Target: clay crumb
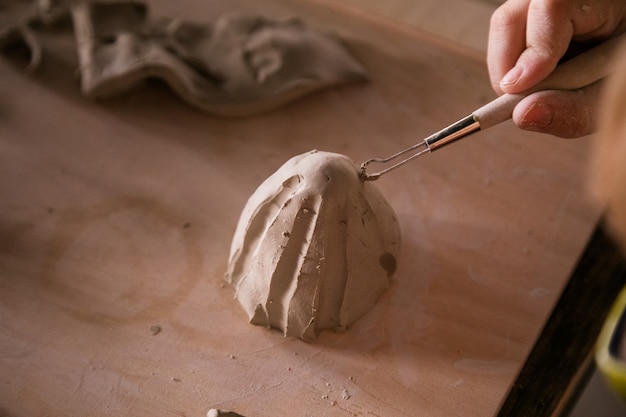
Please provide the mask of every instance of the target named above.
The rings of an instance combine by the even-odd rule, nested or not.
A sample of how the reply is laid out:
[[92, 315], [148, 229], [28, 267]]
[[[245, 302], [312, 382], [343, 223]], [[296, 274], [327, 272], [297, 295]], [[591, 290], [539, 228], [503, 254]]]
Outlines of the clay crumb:
[[160, 333], [162, 330], [161, 326], [157, 325], [151, 325], [149, 329], [150, 333], [154, 336]]
[[343, 400], [347, 400], [351, 398], [351, 396], [347, 390], [348, 389], [343, 388], [342, 393], [342, 398]]
[[174, 382], [181, 382], [181, 379], [180, 379], [176, 377], [172, 377], [171, 380]]
[[246, 417], [242, 415], [231, 411], [215, 409], [210, 409], [207, 413], [207, 417]]
[[464, 383], [464, 379], [462, 378], [456, 381], [452, 384], [451, 385], [452, 388], [454, 388], [458, 387]]

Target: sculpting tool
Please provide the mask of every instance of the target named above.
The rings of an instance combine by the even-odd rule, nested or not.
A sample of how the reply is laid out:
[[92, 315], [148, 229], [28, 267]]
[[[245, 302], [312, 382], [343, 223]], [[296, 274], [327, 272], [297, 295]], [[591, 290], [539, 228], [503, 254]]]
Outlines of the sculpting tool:
[[[361, 164], [360, 176], [362, 180], [374, 180], [422, 155], [433, 151], [479, 131], [485, 130], [510, 119], [514, 108], [521, 100], [532, 93], [545, 90], [575, 90], [589, 85], [611, 74], [611, 61], [622, 40], [626, 39], [626, 34], [622, 34], [607, 41], [559, 65], [546, 79], [536, 86], [524, 92], [516, 94], [505, 94], [486, 104], [460, 120], [426, 138], [422, 141], [404, 150], [385, 158], [373, 158], [366, 161]], [[375, 172], [367, 172], [367, 168], [371, 163], [394, 164]], [[406, 158], [395, 163], [398, 158], [408, 154]]]

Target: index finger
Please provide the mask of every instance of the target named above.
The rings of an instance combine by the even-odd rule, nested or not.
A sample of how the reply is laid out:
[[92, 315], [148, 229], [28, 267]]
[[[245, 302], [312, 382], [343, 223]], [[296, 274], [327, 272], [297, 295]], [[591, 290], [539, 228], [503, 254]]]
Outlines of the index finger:
[[520, 56], [526, 48], [526, 31], [528, 19], [528, 10], [531, 0], [509, 0], [502, 5], [492, 14], [489, 33], [487, 52], [487, 64], [491, 83], [495, 91], [499, 94], [504, 93], [500, 85], [503, 76], [509, 72], [515, 65]]
[[540, 82], [553, 71], [567, 50], [572, 38], [574, 31], [570, 10], [572, 2], [539, 0], [531, 2], [528, 10], [526, 36], [526, 47], [520, 55], [515, 65], [519, 76], [515, 82], [508, 85], [500, 85], [506, 93], [517, 93], [533, 87]]

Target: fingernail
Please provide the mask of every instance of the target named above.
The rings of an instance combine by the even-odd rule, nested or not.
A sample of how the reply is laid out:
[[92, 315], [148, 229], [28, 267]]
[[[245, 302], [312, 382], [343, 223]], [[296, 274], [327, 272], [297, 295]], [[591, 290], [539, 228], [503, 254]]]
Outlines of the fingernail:
[[522, 67], [516, 66], [513, 68], [506, 74], [505, 75], [500, 82], [500, 86], [504, 87], [507, 86], [516, 84], [520, 79], [522, 75], [523, 71]]
[[533, 103], [523, 115], [520, 121], [520, 128], [530, 130], [540, 130], [546, 128], [553, 122], [554, 116], [554, 110], [552, 106], [539, 102], [537, 103]]

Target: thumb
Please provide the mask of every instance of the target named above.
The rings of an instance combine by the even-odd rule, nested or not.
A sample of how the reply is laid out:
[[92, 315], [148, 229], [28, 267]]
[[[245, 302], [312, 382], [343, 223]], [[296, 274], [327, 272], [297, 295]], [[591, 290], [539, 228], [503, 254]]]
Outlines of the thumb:
[[597, 108], [601, 87], [601, 82], [597, 82], [582, 89], [573, 91], [557, 91], [553, 90], [537, 92], [523, 99], [515, 108], [512, 119], [519, 128], [526, 130], [546, 133], [565, 138], [573, 138], [583, 136], [591, 133], [595, 130], [596, 120], [595, 108]]

